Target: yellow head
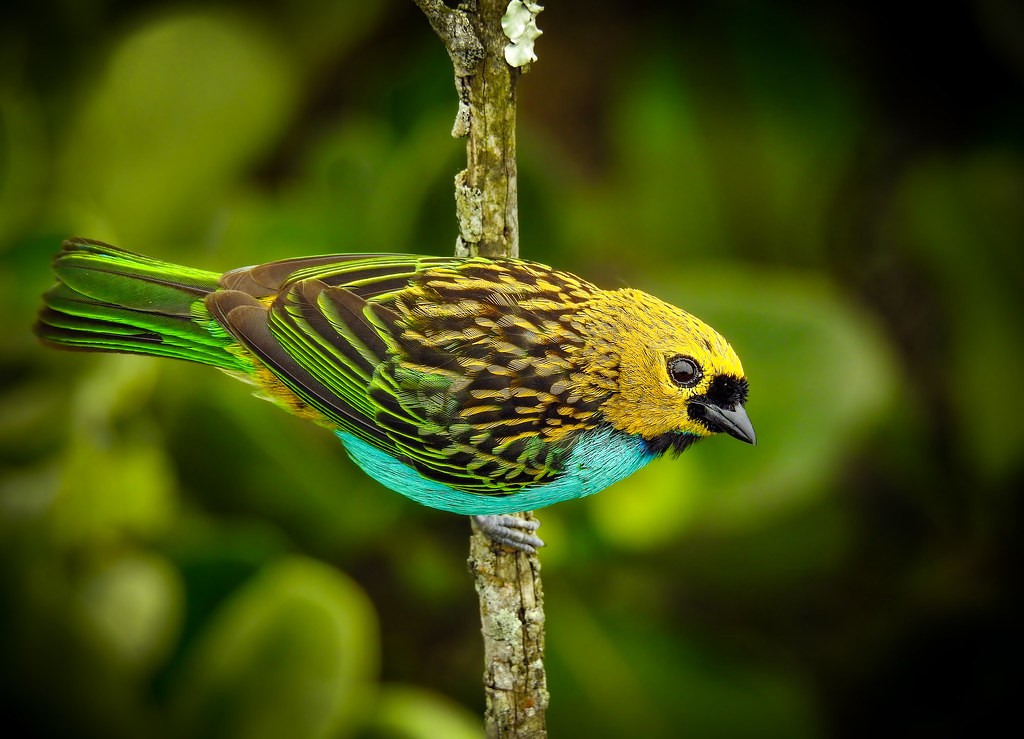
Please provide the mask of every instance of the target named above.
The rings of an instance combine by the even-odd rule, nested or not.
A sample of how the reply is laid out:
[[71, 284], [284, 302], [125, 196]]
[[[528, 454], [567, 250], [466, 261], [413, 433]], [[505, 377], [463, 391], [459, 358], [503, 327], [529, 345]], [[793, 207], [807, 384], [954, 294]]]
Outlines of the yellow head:
[[602, 292], [575, 316], [572, 325], [584, 340], [576, 365], [584, 369], [572, 377], [581, 398], [607, 397], [600, 409], [612, 427], [642, 437], [656, 454], [671, 449], [681, 451], [698, 439], [721, 431], [748, 443], [755, 443], [755, 434], [744, 409], [748, 387], [739, 358], [726, 340], [711, 327], [686, 312], [637, 290], [626, 289]]

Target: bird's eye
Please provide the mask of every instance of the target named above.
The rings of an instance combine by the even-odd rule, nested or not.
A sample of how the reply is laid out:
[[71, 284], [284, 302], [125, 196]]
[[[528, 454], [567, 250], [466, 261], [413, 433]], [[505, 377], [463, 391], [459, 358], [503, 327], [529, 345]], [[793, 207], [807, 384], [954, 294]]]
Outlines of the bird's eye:
[[667, 363], [668, 374], [671, 380], [677, 385], [684, 388], [689, 388], [695, 386], [700, 380], [702, 376], [701, 369], [693, 359], [685, 356], [674, 356], [669, 359]]

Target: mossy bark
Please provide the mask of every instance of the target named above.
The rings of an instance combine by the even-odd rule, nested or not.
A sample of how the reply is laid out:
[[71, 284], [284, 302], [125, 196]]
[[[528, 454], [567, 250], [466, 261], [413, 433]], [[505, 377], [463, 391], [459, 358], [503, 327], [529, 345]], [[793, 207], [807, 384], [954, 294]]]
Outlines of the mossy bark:
[[[519, 252], [515, 122], [516, 114], [516, 84], [521, 72], [505, 63], [504, 48], [508, 42], [500, 23], [508, 0], [467, 0], [454, 9], [437, 0], [415, 0], [443, 41], [453, 62], [459, 105], [452, 135], [467, 138], [467, 167], [455, 176], [455, 194], [459, 233], [455, 250], [456, 256], [517, 257]], [[470, 548], [469, 564], [479, 597], [484, 642], [486, 707], [485, 721], [487, 737], [538, 739], [546, 737], [545, 714], [549, 698], [543, 659], [544, 641], [544, 609], [538, 556], [513, 551], [491, 541], [474, 527]]]

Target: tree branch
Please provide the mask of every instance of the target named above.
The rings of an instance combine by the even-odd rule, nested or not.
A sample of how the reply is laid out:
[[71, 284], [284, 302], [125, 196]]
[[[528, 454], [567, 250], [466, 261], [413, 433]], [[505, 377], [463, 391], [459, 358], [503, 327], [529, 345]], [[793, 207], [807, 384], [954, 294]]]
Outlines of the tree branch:
[[[546, 737], [545, 714], [549, 699], [544, 662], [545, 618], [538, 556], [504, 549], [474, 528], [471, 539], [469, 563], [479, 598], [485, 662], [484, 681], [487, 710], [485, 717], [486, 735], [490, 738], [542, 739]], [[530, 512], [523, 517], [534, 518]]]
[[[505, 49], [510, 40], [503, 33], [501, 21], [509, 0], [465, 0], [455, 10], [439, 0], [415, 0], [445, 45], [453, 64], [459, 108], [451, 135], [467, 138], [467, 167], [455, 176], [455, 194], [459, 233], [455, 251], [457, 256], [518, 257], [518, 216], [515, 124], [516, 106], [516, 83], [521, 72], [506, 62]], [[545, 714], [549, 699], [543, 659], [544, 639], [543, 595], [538, 558], [497, 545], [474, 527], [470, 545], [469, 563], [479, 597], [485, 658], [486, 728], [487, 737], [542, 739], [546, 737]]]

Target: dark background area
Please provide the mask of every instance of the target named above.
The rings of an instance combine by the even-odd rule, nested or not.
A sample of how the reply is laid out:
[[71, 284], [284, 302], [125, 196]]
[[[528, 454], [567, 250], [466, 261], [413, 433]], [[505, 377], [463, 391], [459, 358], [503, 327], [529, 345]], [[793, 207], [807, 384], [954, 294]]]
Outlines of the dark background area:
[[[676, 460], [663, 460], [594, 498], [542, 510], [552, 736], [847, 737], [904, 733], [937, 737], [976, 735], [1012, 718], [1016, 667], [1021, 662], [1019, 569], [1023, 351], [1020, 327], [1024, 270], [1024, 10], [1007, 0], [914, 7], [879, 3], [753, 2], [551, 2], [540, 17], [539, 60], [519, 84], [521, 255], [573, 271], [605, 287], [637, 286], [693, 312], [727, 335], [746, 366], [758, 447], [713, 438]], [[448, 254], [455, 244], [452, 179], [464, 160], [463, 143], [449, 137], [456, 106], [449, 59], [412, 2], [59, 2], [14, 4], [0, 14], [0, 485], [0, 723], [4, 736], [480, 737], [482, 655], [463, 518], [419, 508], [364, 478], [331, 435], [251, 398], [249, 388], [207, 368], [147, 358], [56, 353], [39, 347], [29, 331], [53, 254], [67, 235], [90, 236], [159, 258], [214, 270], [305, 254], [366, 251]]]

